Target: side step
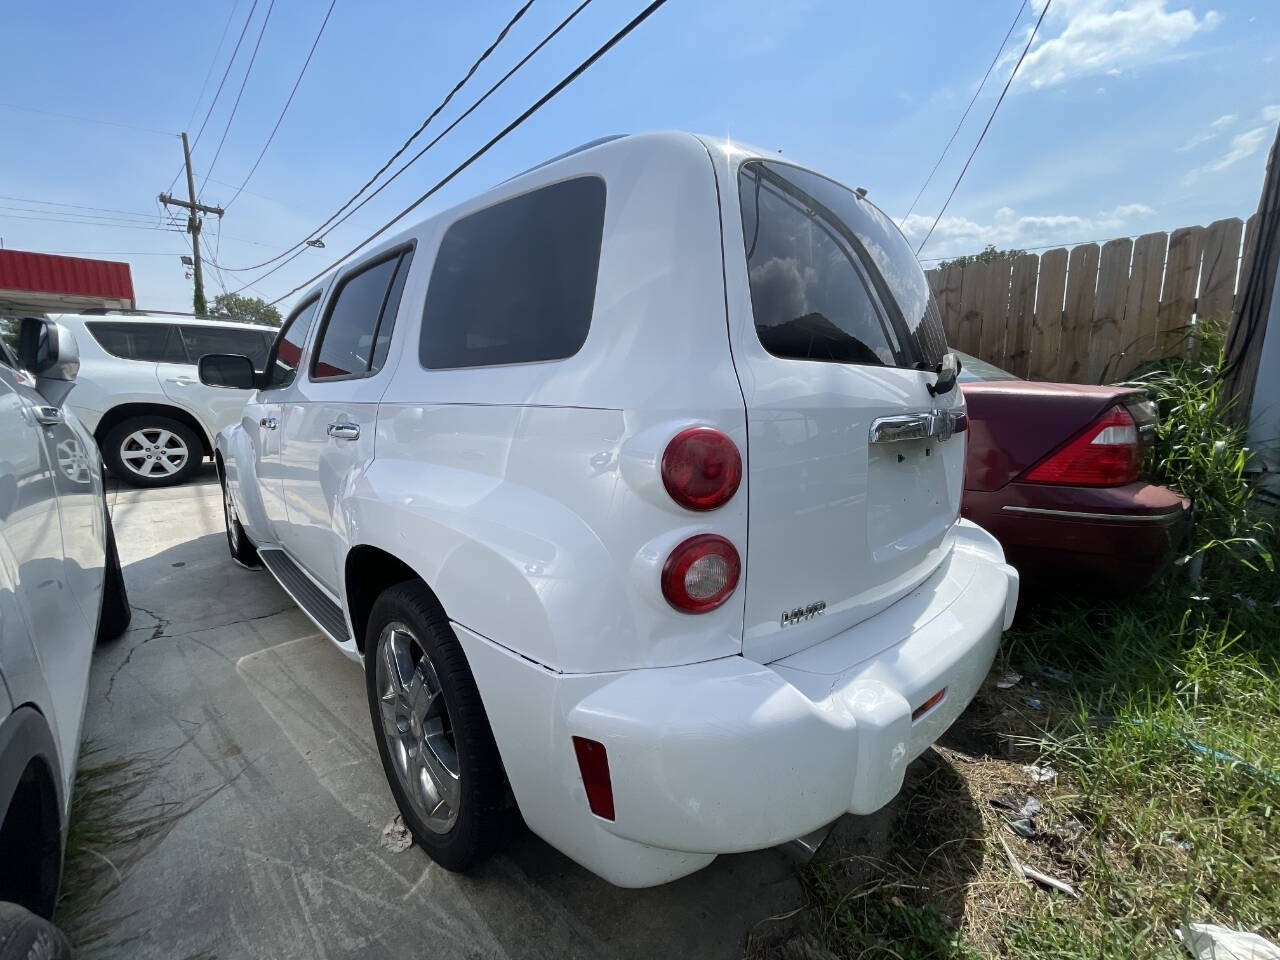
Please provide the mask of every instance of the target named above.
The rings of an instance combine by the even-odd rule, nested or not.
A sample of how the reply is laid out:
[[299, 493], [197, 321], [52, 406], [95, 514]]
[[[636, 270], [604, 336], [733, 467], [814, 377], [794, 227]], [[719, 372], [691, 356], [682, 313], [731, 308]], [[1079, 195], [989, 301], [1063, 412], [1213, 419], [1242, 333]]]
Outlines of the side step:
[[282, 549], [260, 548], [259, 554], [264, 564], [283, 588], [316, 625], [337, 643], [345, 644], [351, 641], [343, 612], [338, 604], [331, 600]]

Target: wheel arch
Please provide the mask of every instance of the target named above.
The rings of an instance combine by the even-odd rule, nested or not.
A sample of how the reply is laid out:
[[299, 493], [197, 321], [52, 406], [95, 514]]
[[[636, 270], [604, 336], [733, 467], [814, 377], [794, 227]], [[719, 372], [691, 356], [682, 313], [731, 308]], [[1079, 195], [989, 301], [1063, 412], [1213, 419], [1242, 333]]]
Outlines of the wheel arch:
[[364, 654], [368, 619], [378, 596], [387, 589], [400, 583], [415, 581], [422, 583], [442, 612], [444, 608], [432, 587], [422, 575], [399, 557], [379, 547], [367, 544], [350, 547], [345, 559], [343, 581], [347, 611], [353, 636], [358, 652]]
[[6, 866], [0, 873], [0, 899], [18, 903], [40, 916], [52, 917], [60, 880], [65, 826], [62, 813], [64, 809], [59, 761], [53, 735], [44, 716], [33, 704], [17, 707], [0, 725], [0, 859]]
[[184, 408], [171, 404], [143, 402], [131, 402], [114, 406], [103, 414], [93, 432], [94, 439], [101, 449], [107, 435], [116, 426], [125, 420], [140, 416], [163, 416], [180, 422], [194, 430], [202, 445], [203, 456], [208, 457], [214, 453], [214, 443], [208, 432], [198, 418]]

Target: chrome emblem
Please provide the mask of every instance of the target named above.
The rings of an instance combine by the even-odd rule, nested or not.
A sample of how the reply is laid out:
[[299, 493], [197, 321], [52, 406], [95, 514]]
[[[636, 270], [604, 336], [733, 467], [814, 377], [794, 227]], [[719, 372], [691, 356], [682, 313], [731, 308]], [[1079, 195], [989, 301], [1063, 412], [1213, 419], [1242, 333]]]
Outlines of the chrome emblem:
[[826, 605], [824, 601], [816, 601], [805, 606], [783, 611], [779, 622], [782, 628], [812, 619], [825, 611]]

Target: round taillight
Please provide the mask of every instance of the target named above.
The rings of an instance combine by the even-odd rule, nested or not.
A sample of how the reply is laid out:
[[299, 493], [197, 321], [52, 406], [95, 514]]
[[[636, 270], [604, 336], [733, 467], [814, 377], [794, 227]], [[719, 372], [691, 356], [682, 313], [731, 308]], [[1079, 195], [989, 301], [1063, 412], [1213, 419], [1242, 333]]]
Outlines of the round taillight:
[[742, 461], [737, 446], [729, 436], [712, 427], [698, 426], [682, 430], [668, 444], [662, 458], [661, 471], [664, 486], [674, 501], [690, 510], [703, 511], [714, 509], [728, 502], [737, 490], [742, 477]]
[[735, 590], [740, 572], [740, 559], [736, 549], [732, 543], [723, 537], [713, 534], [700, 534], [685, 540], [673, 550], [663, 567], [661, 581], [663, 595], [672, 606], [683, 612], [696, 613], [707, 612], [721, 605]]

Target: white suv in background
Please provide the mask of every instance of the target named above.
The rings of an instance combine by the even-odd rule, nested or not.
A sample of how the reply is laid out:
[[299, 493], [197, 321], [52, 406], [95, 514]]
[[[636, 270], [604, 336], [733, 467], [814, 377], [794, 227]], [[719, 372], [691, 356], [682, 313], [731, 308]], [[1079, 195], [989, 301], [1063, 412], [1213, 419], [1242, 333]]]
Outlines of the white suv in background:
[[230, 549], [239, 563], [264, 564], [325, 633], [364, 667], [371, 718], [390, 788], [418, 844], [446, 868], [463, 869], [499, 846], [518, 808], [532, 831], [617, 885], [655, 885], [698, 870], [721, 854], [768, 847], [806, 835], [848, 813], [872, 813], [899, 792], [906, 767], [959, 716], [981, 685], [1016, 604], [1017, 577], [994, 538], [959, 516], [968, 420], [936, 307], [916, 257], [892, 220], [864, 197], [816, 173], [740, 146], [679, 133], [600, 141], [531, 170], [362, 254], [309, 290], [286, 322], [263, 375], [244, 357], [204, 356], [199, 373], [206, 382], [256, 389], [239, 421], [216, 438]]
[[80, 347], [81, 368], [70, 406], [92, 433], [110, 470], [118, 479], [135, 486], [164, 486], [183, 482], [198, 470], [204, 458], [212, 454], [214, 436], [224, 427], [237, 421], [248, 392], [210, 389], [199, 382], [196, 366], [200, 356], [209, 353], [246, 355], [261, 369], [276, 334], [276, 328], [236, 322], [140, 315], [65, 315], [52, 317], [73, 332]]

